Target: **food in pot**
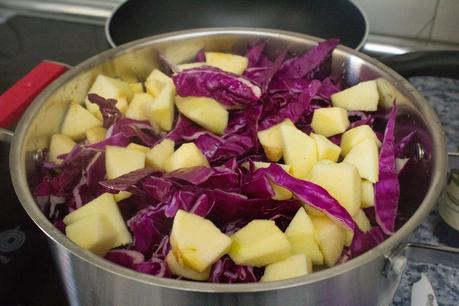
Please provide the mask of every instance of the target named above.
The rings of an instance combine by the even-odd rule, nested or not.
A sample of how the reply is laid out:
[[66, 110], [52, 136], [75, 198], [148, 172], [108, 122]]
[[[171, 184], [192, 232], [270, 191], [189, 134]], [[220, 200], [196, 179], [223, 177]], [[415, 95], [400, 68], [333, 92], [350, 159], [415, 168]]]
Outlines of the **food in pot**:
[[411, 138], [394, 139], [397, 95], [385, 80], [365, 80], [352, 86], [346, 84], [339, 72], [330, 72], [331, 54], [339, 41], [327, 40], [300, 56], [288, 58], [285, 51], [272, 60], [265, 55], [263, 42], [252, 43], [245, 56], [216, 52], [199, 52], [195, 62], [178, 65], [180, 70], [170, 76], [155, 68], [145, 80], [133, 83], [103, 75], [97, 76], [85, 100], [70, 105], [59, 133], [52, 136], [47, 156], [41, 166], [42, 179], [33, 190], [38, 204], [51, 221], [79, 246], [128, 268], [157, 276], [226, 283], [271, 281], [307, 275], [319, 266], [333, 266], [365, 252], [394, 232], [399, 192], [396, 165], [397, 157], [410, 158], [401, 149]]

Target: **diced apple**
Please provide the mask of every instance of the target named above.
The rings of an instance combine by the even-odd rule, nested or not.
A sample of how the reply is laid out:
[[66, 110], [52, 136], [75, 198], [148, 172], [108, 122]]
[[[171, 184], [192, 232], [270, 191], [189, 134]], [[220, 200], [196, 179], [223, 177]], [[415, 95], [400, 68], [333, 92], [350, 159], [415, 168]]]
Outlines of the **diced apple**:
[[141, 145], [133, 143], [131, 143], [125, 148], [129, 149], [136, 150], [145, 154], [149, 152], [152, 149], [146, 146]]
[[204, 62], [193, 62], [191, 63], [186, 63], [177, 65], [178, 68], [182, 70], [185, 70], [195, 68], [201, 67], [207, 64]]
[[360, 208], [361, 198], [361, 179], [355, 166], [351, 164], [343, 162], [341, 163], [325, 163], [321, 161], [315, 164], [311, 171], [309, 178], [310, 181], [326, 189], [330, 194], [333, 197], [353, 216], [357, 213]]
[[179, 209], [174, 218], [170, 239], [172, 251], [179, 264], [184, 265], [199, 272], [204, 272], [221, 257], [228, 252], [232, 242], [230, 238], [224, 234], [210, 221], [197, 215], [180, 210]]
[[65, 228], [66, 236], [72, 241], [81, 247], [103, 257], [110, 249], [116, 246], [116, 240], [117, 236], [113, 227], [105, 215], [97, 213], [86, 217], [70, 224]]
[[185, 143], [180, 146], [170, 157], [164, 164], [164, 168], [167, 172], [171, 172], [179, 169], [193, 167], [198, 166], [202, 166], [209, 167], [209, 164], [206, 158], [202, 153], [198, 147], [193, 143]]
[[311, 218], [317, 237], [320, 249], [324, 257], [324, 263], [329, 267], [333, 267], [341, 256], [344, 246], [346, 235], [345, 230], [336, 224], [329, 218], [326, 216], [311, 216]]
[[291, 172], [293, 176], [302, 179], [306, 178], [315, 162], [317, 161], [317, 151], [315, 141], [305, 133], [293, 126], [285, 124], [280, 126], [280, 131], [282, 142], [282, 150], [285, 163], [291, 166]]
[[210, 267], [205, 270], [202, 272], [198, 272], [186, 266], [180, 264], [175, 257], [172, 251], [171, 252], [170, 250], [165, 259], [169, 269], [172, 273], [173, 274], [178, 276], [182, 276], [188, 279], [200, 281], [204, 281], [208, 279], [209, 277], [210, 271]]
[[126, 111], [125, 117], [137, 120], [148, 120], [149, 118], [148, 113], [147, 111], [149, 106], [154, 102], [154, 98], [150, 95], [146, 93], [135, 93]]
[[381, 143], [376, 135], [369, 125], [362, 125], [351, 129], [343, 133], [341, 139], [340, 146], [342, 150], [342, 155], [345, 156], [348, 154], [351, 149], [362, 141], [366, 139], [370, 139], [374, 141], [379, 149], [380, 145], [381, 147]]
[[129, 83], [129, 85], [131, 89], [131, 90], [134, 94], [137, 93], [143, 93], [144, 91], [143, 86], [141, 82], [136, 82], [134, 83]]
[[[124, 99], [127, 107], [127, 100], [131, 100], [133, 93], [129, 84], [121, 80], [112, 78], [101, 74], [97, 76], [97, 77], [93, 84], [87, 93], [93, 93], [103, 97], [106, 99], [115, 99], [119, 102]], [[91, 102], [86, 98], [85, 103], [88, 110], [94, 115], [100, 119], [101, 117], [98, 105]], [[116, 106], [121, 110], [119, 106], [124, 103]]]
[[149, 117], [150, 121], [153, 126], [159, 126], [162, 130], [167, 131], [171, 131], [174, 118], [175, 109], [174, 107], [175, 87], [172, 85], [165, 85], [159, 94], [155, 98], [149, 109]]
[[128, 244], [132, 242], [132, 238], [130, 233], [127, 228], [125, 223], [112, 194], [108, 193], [104, 193], [95, 199], [75, 210], [66, 216], [63, 221], [67, 226], [70, 225], [95, 214], [101, 214], [107, 217], [107, 219], [112, 226], [116, 235], [114, 246], [115, 247]]
[[237, 74], [242, 74], [245, 69], [247, 68], [248, 64], [248, 60], [246, 57], [227, 53], [215, 52], [205, 52], [206, 64], [217, 67], [225, 71]]
[[316, 144], [318, 160], [329, 160], [335, 162], [337, 162], [340, 154], [341, 152], [341, 148], [322, 135], [311, 133], [310, 135], [314, 140]]
[[260, 280], [261, 282], [265, 282], [282, 280], [297, 277], [303, 276], [312, 273], [312, 267], [310, 259], [306, 255], [302, 254], [297, 254], [289, 257], [283, 260], [267, 265], [265, 269], [264, 273]]
[[328, 107], [326, 108], [319, 108], [314, 111], [311, 126], [314, 132], [323, 136], [328, 137], [336, 135], [344, 132], [348, 127], [350, 123], [348, 117], [347, 111], [345, 109], [338, 107]]
[[379, 99], [379, 95], [377, 85], [375, 80], [361, 82], [356, 85], [339, 92], [331, 95], [331, 101], [334, 106], [341, 107], [349, 111], [376, 111], [378, 106]]
[[229, 254], [232, 260], [237, 264], [261, 267], [287, 258], [290, 254], [290, 243], [285, 235], [276, 225], [274, 221], [270, 220], [253, 220], [235, 233], [231, 237], [233, 241]]
[[185, 97], [175, 96], [175, 103], [179, 111], [188, 118], [199, 125], [214, 133], [222, 135], [227, 127], [228, 119], [228, 112], [219, 102], [214, 99], [205, 97]]
[[[370, 229], [371, 231], [371, 225], [369, 220], [362, 209], [360, 209], [357, 215], [353, 218], [354, 220], [357, 224], [360, 230], [362, 230], [364, 233], [369, 231]], [[346, 235], [345, 246], [350, 246], [352, 242], [354, 234], [352, 231], [346, 229]]]
[[[278, 200], [287, 200], [292, 198], [292, 193], [287, 189], [277, 185], [270, 182], [272, 188], [274, 193], [274, 195], [271, 199]], [[253, 163], [254, 169], [255, 170], [262, 168], [267, 168], [272, 164], [267, 162], [254, 161]], [[290, 169], [290, 165], [278, 164], [285, 172], [289, 173]], [[250, 167], [250, 163], [246, 162], [241, 165], [247, 169], [251, 168]]]
[[269, 160], [275, 162], [279, 161], [282, 157], [282, 141], [280, 131], [280, 126], [284, 124], [294, 126], [294, 124], [288, 119], [284, 120], [284, 121], [269, 128], [258, 132], [257, 135], [260, 142], [266, 155]]
[[378, 149], [374, 141], [370, 139], [366, 139], [351, 149], [351, 151], [345, 156], [344, 162], [346, 162], [354, 165], [357, 169], [361, 178], [369, 180], [370, 182], [375, 183], [379, 180], [379, 176]]
[[[105, 161], [107, 176], [108, 179], [113, 179], [130, 172], [135, 170], [140, 169], [145, 167], [145, 153], [140, 152], [140, 151], [122, 147], [110, 146], [106, 146], [105, 157]], [[115, 199], [118, 201], [129, 197], [131, 193], [122, 191], [115, 195]]]
[[85, 138], [87, 130], [94, 127], [98, 127], [102, 126], [102, 122], [94, 116], [86, 109], [77, 103], [71, 103], [64, 119], [61, 129], [61, 133], [64, 134], [77, 141]]
[[400, 105], [409, 103], [409, 100], [397, 89], [393, 86], [390, 82], [383, 78], [376, 79], [379, 96], [380, 97], [379, 101], [379, 105], [383, 108], [391, 108], [395, 99], [399, 106]]
[[163, 73], [159, 70], [158, 69], [154, 69], [146, 79], [145, 84], [148, 93], [154, 97], [155, 97], [160, 94], [160, 93], [166, 85], [170, 85], [173, 86], [173, 82], [171, 78]]
[[318, 265], [323, 265], [323, 256], [321, 252], [316, 238], [316, 234], [311, 220], [304, 208], [300, 208], [293, 218], [285, 231], [285, 234], [290, 242], [292, 254], [303, 254], [307, 256], [311, 260], [313, 264]]
[[366, 180], [362, 180], [362, 195], [361, 208], [365, 208], [372, 207], [375, 205], [375, 200], [374, 187], [373, 183], [370, 182]]
[[61, 134], [54, 134], [51, 138], [49, 149], [49, 161], [56, 163], [54, 164], [58, 164], [62, 163], [62, 159], [59, 159], [58, 156], [69, 153], [73, 148], [76, 144], [71, 138], [65, 135]]
[[105, 139], [107, 130], [103, 127], [93, 127], [95, 128], [88, 129], [86, 132], [86, 137], [88, 144], [93, 144], [101, 141]]
[[150, 151], [146, 153], [146, 165], [156, 171], [165, 171], [164, 166], [166, 162], [171, 156], [174, 152], [174, 148], [175, 144], [172, 140], [166, 138], [159, 143], [154, 146]]

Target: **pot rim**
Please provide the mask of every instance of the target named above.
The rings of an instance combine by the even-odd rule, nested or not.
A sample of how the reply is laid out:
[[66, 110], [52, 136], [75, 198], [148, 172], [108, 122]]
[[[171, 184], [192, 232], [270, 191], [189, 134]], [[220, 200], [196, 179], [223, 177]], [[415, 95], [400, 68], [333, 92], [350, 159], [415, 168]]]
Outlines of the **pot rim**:
[[187, 38], [217, 35], [235, 35], [242, 34], [256, 37], [260, 36], [277, 38], [284, 37], [290, 40], [305, 40], [318, 42], [322, 39], [298, 33], [270, 29], [232, 27], [228, 28], [207, 28], [173, 32], [154, 36], [131, 42], [96, 55], [66, 72], [45, 89], [34, 101], [29, 107], [18, 123], [11, 147], [10, 154], [10, 170], [13, 184], [17, 195], [27, 213], [43, 232], [55, 243], [78, 258], [107, 272], [145, 284], [186, 291], [221, 293], [235, 293], [258, 292], [290, 288], [316, 282], [336, 276], [363, 265], [382, 256], [388, 256], [415, 228], [428, 214], [438, 198], [446, 179], [447, 153], [443, 130], [436, 114], [416, 89], [406, 80], [394, 71], [376, 60], [350, 48], [340, 45], [336, 48], [340, 52], [357, 57], [382, 70], [398, 81], [411, 92], [415, 99], [422, 102], [421, 108], [426, 115], [430, 130], [433, 136], [432, 143], [433, 150], [432, 155], [433, 162], [431, 183], [428, 192], [417, 210], [411, 217], [397, 232], [382, 243], [361, 255], [345, 263], [304, 276], [291, 279], [266, 283], [228, 284], [207, 283], [163, 278], [137, 272], [113, 263], [88, 251], [82, 249], [72, 242], [51, 223], [44, 215], [35, 202], [28, 186], [25, 167], [24, 141], [31, 121], [39, 111], [43, 104], [52, 93], [78, 74], [108, 59], [154, 43], [175, 41]]

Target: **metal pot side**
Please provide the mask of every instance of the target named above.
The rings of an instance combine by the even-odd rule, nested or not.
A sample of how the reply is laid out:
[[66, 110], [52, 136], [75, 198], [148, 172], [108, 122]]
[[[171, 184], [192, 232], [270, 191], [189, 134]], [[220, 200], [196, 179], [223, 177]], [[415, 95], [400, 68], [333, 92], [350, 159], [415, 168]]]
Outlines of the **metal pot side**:
[[10, 154], [10, 167], [13, 184], [23, 206], [32, 219], [48, 236], [72, 305], [287, 305], [388, 305], [397, 284], [391, 275], [382, 275], [387, 256], [408, 236], [430, 211], [438, 197], [445, 181], [446, 165], [446, 148], [444, 136], [439, 120], [434, 112], [421, 95], [401, 76], [375, 60], [349, 48], [341, 46], [333, 52], [333, 66], [335, 71], [343, 70], [349, 84], [384, 76], [407, 98], [399, 103], [399, 111], [418, 117], [423, 124], [423, 129], [430, 137], [429, 151], [432, 157], [432, 176], [425, 178], [430, 184], [427, 194], [408, 221], [392, 236], [384, 242], [366, 253], [343, 264], [299, 278], [268, 283], [239, 284], [235, 285], [204, 283], [160, 278], [135, 272], [112, 263], [81, 249], [71, 242], [49, 222], [39, 209], [31, 195], [30, 188], [37, 180], [33, 155], [36, 150], [47, 146], [51, 135], [58, 131], [68, 105], [73, 101], [82, 102], [92, 82], [99, 73], [135, 81], [144, 79], [153, 68], [159, 66], [157, 53], [161, 52], [175, 63], [190, 61], [201, 48], [239, 53], [244, 53], [248, 43], [261, 39], [267, 42], [267, 53], [273, 55], [287, 48], [293, 54], [301, 53], [315, 45], [319, 39], [305, 35], [282, 31], [245, 28], [218, 28], [176, 32], [144, 39], [109, 50], [83, 62], [63, 75], [39, 95], [23, 116], [17, 127]]

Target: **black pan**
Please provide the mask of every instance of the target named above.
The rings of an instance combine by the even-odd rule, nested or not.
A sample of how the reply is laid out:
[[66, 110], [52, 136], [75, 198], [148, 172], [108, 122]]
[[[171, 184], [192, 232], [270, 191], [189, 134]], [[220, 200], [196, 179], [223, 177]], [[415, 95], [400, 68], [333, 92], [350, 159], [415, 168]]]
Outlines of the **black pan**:
[[120, 5], [108, 20], [106, 27], [106, 33], [109, 43], [114, 47], [133, 40], [157, 34], [179, 30], [210, 27], [255, 27], [279, 29], [302, 33], [324, 38], [340, 38], [343, 45], [358, 49], [362, 47], [368, 34], [368, 25], [365, 15], [353, 2], [343, 0], [223, 0], [130, 0]]

